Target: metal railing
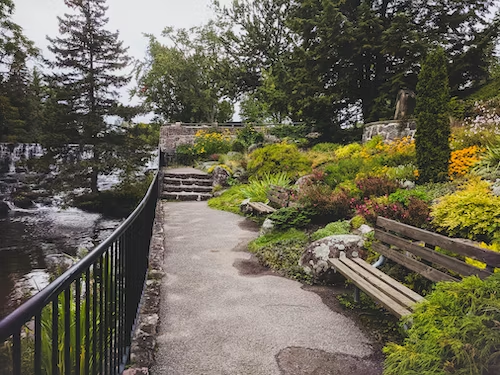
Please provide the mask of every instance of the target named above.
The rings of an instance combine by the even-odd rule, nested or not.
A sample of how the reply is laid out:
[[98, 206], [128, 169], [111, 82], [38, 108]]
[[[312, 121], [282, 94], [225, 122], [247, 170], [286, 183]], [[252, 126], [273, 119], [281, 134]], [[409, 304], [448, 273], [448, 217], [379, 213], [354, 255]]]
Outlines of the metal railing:
[[1, 374], [69, 375], [112, 374], [122, 373], [129, 359], [131, 339], [148, 269], [149, 250], [159, 189], [159, 173], [157, 173], [144, 198], [132, 214], [104, 241], [80, 261], [41, 291], [6, 317], [0, 321], [0, 347], [3, 357], [0, 370]]

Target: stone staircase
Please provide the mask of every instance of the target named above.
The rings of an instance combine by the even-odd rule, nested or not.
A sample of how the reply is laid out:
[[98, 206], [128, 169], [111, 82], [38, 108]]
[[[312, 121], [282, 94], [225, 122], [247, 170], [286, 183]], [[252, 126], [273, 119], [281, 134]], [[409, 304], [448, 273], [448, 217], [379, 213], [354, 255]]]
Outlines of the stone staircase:
[[163, 186], [161, 197], [163, 199], [171, 200], [194, 201], [198, 201], [207, 200], [212, 197], [212, 179], [210, 175], [194, 169], [188, 168], [172, 170], [164, 171]]

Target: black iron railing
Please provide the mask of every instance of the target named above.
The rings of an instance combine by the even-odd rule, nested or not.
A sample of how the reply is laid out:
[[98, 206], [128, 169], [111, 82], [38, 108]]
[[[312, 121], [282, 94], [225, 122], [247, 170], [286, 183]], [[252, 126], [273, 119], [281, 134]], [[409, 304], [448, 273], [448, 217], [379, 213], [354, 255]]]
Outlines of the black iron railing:
[[159, 177], [157, 173], [145, 197], [136, 209], [114, 233], [74, 266], [0, 322], [0, 332], [1, 374], [69, 375], [120, 374], [128, 362], [132, 335], [147, 272], [150, 243], [159, 189]]

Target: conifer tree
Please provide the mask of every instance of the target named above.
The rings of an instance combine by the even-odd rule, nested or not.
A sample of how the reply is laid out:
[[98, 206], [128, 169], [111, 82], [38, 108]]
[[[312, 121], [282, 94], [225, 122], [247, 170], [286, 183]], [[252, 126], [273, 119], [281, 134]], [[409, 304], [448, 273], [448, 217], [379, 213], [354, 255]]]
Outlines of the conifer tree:
[[79, 136], [80, 149], [88, 151], [93, 156], [89, 159], [76, 158], [71, 170], [71, 180], [80, 182], [75, 177], [84, 178], [84, 186], [90, 188], [94, 193], [98, 192], [98, 177], [100, 173], [108, 173], [117, 167], [112, 147], [117, 138], [116, 132], [110, 124], [106, 123], [105, 118], [117, 104], [118, 90], [129, 82], [129, 77], [120, 73], [129, 63], [130, 59], [127, 55], [127, 50], [118, 38], [118, 32], [112, 33], [105, 28], [108, 22], [106, 15], [107, 8], [105, 0], [65, 0], [65, 3], [72, 12], [58, 18], [60, 35], [54, 38], [48, 38], [51, 44], [48, 49], [56, 56], [51, 65], [58, 71], [53, 74], [52, 80], [55, 84], [59, 102], [65, 104], [64, 126], [75, 130]]
[[439, 48], [427, 56], [422, 66], [421, 71], [418, 77], [417, 90], [416, 116], [417, 120], [416, 143], [417, 166], [419, 173], [418, 181], [422, 183], [429, 182], [439, 182], [447, 179], [449, 162], [451, 152], [449, 143], [450, 131], [450, 124], [448, 111], [449, 95], [449, 87], [446, 62], [446, 58], [443, 49]]

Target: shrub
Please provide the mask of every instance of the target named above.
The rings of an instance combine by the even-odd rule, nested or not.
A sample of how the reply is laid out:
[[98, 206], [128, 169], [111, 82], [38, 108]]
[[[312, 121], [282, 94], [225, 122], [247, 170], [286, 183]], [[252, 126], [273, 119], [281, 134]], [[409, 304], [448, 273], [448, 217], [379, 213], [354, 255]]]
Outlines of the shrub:
[[496, 374], [500, 373], [500, 300], [499, 296], [500, 284], [500, 274], [496, 273], [483, 281], [474, 276], [468, 277], [461, 282], [443, 282], [436, 284], [434, 291], [422, 302], [417, 305], [413, 314], [403, 321], [412, 325], [402, 346], [390, 342], [384, 349], [386, 356], [384, 374], [390, 375], [437, 374], [477, 375]]
[[485, 153], [480, 160], [473, 169], [476, 174], [480, 176], [491, 180], [495, 180], [500, 177], [500, 145], [496, 144], [495, 145], [487, 147]]
[[359, 179], [356, 183], [357, 188], [361, 191], [362, 197], [380, 196], [384, 195], [388, 195], [396, 191], [399, 186], [396, 182], [392, 181], [385, 177], [367, 177]]
[[425, 202], [431, 202], [431, 199], [428, 194], [425, 188], [419, 186], [414, 189], [406, 190], [408, 189], [399, 189], [395, 192], [389, 195], [389, 202], [393, 203], [398, 202], [407, 207], [410, 202], [410, 198], [414, 197], [419, 199]]
[[341, 145], [334, 143], [318, 143], [312, 147], [311, 151], [316, 152], [326, 153], [330, 153], [335, 152], [339, 147], [340, 149]]
[[377, 216], [381, 216], [417, 227], [424, 228], [426, 227], [430, 219], [429, 217], [430, 209], [427, 203], [415, 197], [409, 197], [407, 206], [399, 202], [391, 202], [387, 196], [369, 199], [365, 198], [363, 202], [353, 204], [357, 214], [361, 216], [372, 225], [375, 225]]
[[414, 164], [408, 163], [410, 164], [399, 165], [395, 167], [386, 167], [383, 171], [386, 176], [390, 179], [401, 181], [416, 181], [416, 173], [417, 169]]
[[346, 218], [350, 213], [350, 197], [346, 192], [342, 190], [334, 192], [331, 188], [323, 184], [310, 184], [302, 187], [298, 195], [298, 200], [305, 208], [310, 210], [316, 215], [320, 221], [325, 220], [331, 221]]
[[325, 177], [325, 181], [331, 188], [335, 188], [339, 184], [345, 181], [349, 180], [353, 180], [362, 168], [364, 163], [362, 158], [356, 157], [358, 158], [347, 159], [343, 159], [334, 164], [330, 164], [324, 167]]
[[275, 230], [281, 231], [292, 228], [301, 228], [306, 226], [310, 223], [311, 219], [311, 211], [300, 208], [294, 207], [285, 207], [277, 210], [267, 217], [273, 221]]
[[253, 201], [257, 201], [264, 202], [268, 200], [267, 195], [272, 185], [284, 187], [288, 187], [290, 184], [290, 179], [286, 173], [281, 172], [281, 173], [274, 174], [264, 173], [260, 178], [252, 177], [249, 180], [249, 184], [241, 187], [242, 193], [245, 197], [245, 198], [249, 198]]
[[386, 149], [387, 157], [386, 164], [391, 166], [395, 166], [413, 163], [416, 161], [415, 141], [411, 137], [407, 136], [400, 139], [396, 139], [390, 142], [386, 145]]
[[335, 156], [339, 159], [346, 159], [359, 156], [359, 154], [363, 148], [360, 144], [356, 143], [350, 143], [350, 144], [343, 146], [339, 148], [335, 151]]
[[236, 140], [232, 143], [231, 147], [231, 150], [237, 152], [245, 152], [247, 148], [243, 143], [238, 140]]
[[361, 227], [362, 225], [367, 223], [363, 216], [359, 215], [357, 215], [353, 217], [350, 222], [351, 224], [352, 229], [357, 229]]
[[258, 177], [262, 176], [267, 173], [272, 173], [283, 172], [292, 178], [296, 178], [311, 171], [311, 162], [302, 154], [298, 150], [297, 146], [284, 143], [272, 144], [259, 149], [250, 154], [247, 168], [250, 174], [253, 174]]
[[215, 130], [199, 130], [195, 135], [194, 149], [195, 153], [201, 157], [206, 157], [207, 155], [218, 154], [223, 154], [228, 152], [231, 148], [231, 133], [227, 128], [224, 132], [220, 132]]
[[289, 138], [295, 140], [306, 138], [306, 135], [309, 133], [310, 129], [307, 125], [280, 125], [271, 128], [270, 134], [275, 136], [281, 139]]
[[350, 233], [351, 225], [350, 221], [344, 220], [333, 222], [318, 230], [312, 234], [311, 239], [315, 241], [329, 236], [335, 235], [348, 234]]
[[197, 157], [193, 145], [187, 144], [181, 144], [176, 147], [176, 160], [179, 164], [188, 166], [193, 165], [193, 164]]
[[487, 182], [478, 180], [472, 180], [460, 190], [454, 193], [445, 196], [436, 204], [432, 208], [433, 224], [440, 230], [445, 231], [448, 235], [461, 237], [479, 241], [490, 242], [497, 236], [500, 229], [500, 197], [493, 195]]
[[310, 276], [305, 273], [303, 269], [299, 264], [303, 251], [308, 242], [308, 238], [305, 233], [295, 229], [291, 229], [285, 232], [275, 232], [260, 237], [253, 241], [249, 245], [249, 250], [255, 254], [261, 263], [291, 278], [306, 281], [310, 281]]
[[449, 169], [449, 175], [450, 179], [457, 177], [464, 176], [480, 159], [479, 154], [482, 150], [477, 146], [472, 146], [467, 148], [459, 150], [452, 151], [450, 160]]
[[440, 182], [446, 180], [448, 175], [448, 167], [450, 156], [450, 147], [449, 143], [450, 133], [450, 125], [448, 115], [449, 91], [445, 52], [440, 48], [428, 55], [423, 64], [418, 78], [417, 91], [417, 102], [415, 111], [417, 119], [416, 144], [416, 158], [419, 174], [418, 180], [423, 183], [428, 182]]
[[264, 140], [264, 135], [261, 133], [255, 130], [253, 126], [249, 125], [246, 125], [245, 127], [237, 132], [237, 135], [236, 140], [242, 144], [247, 149], [250, 145], [255, 144], [262, 143]]

